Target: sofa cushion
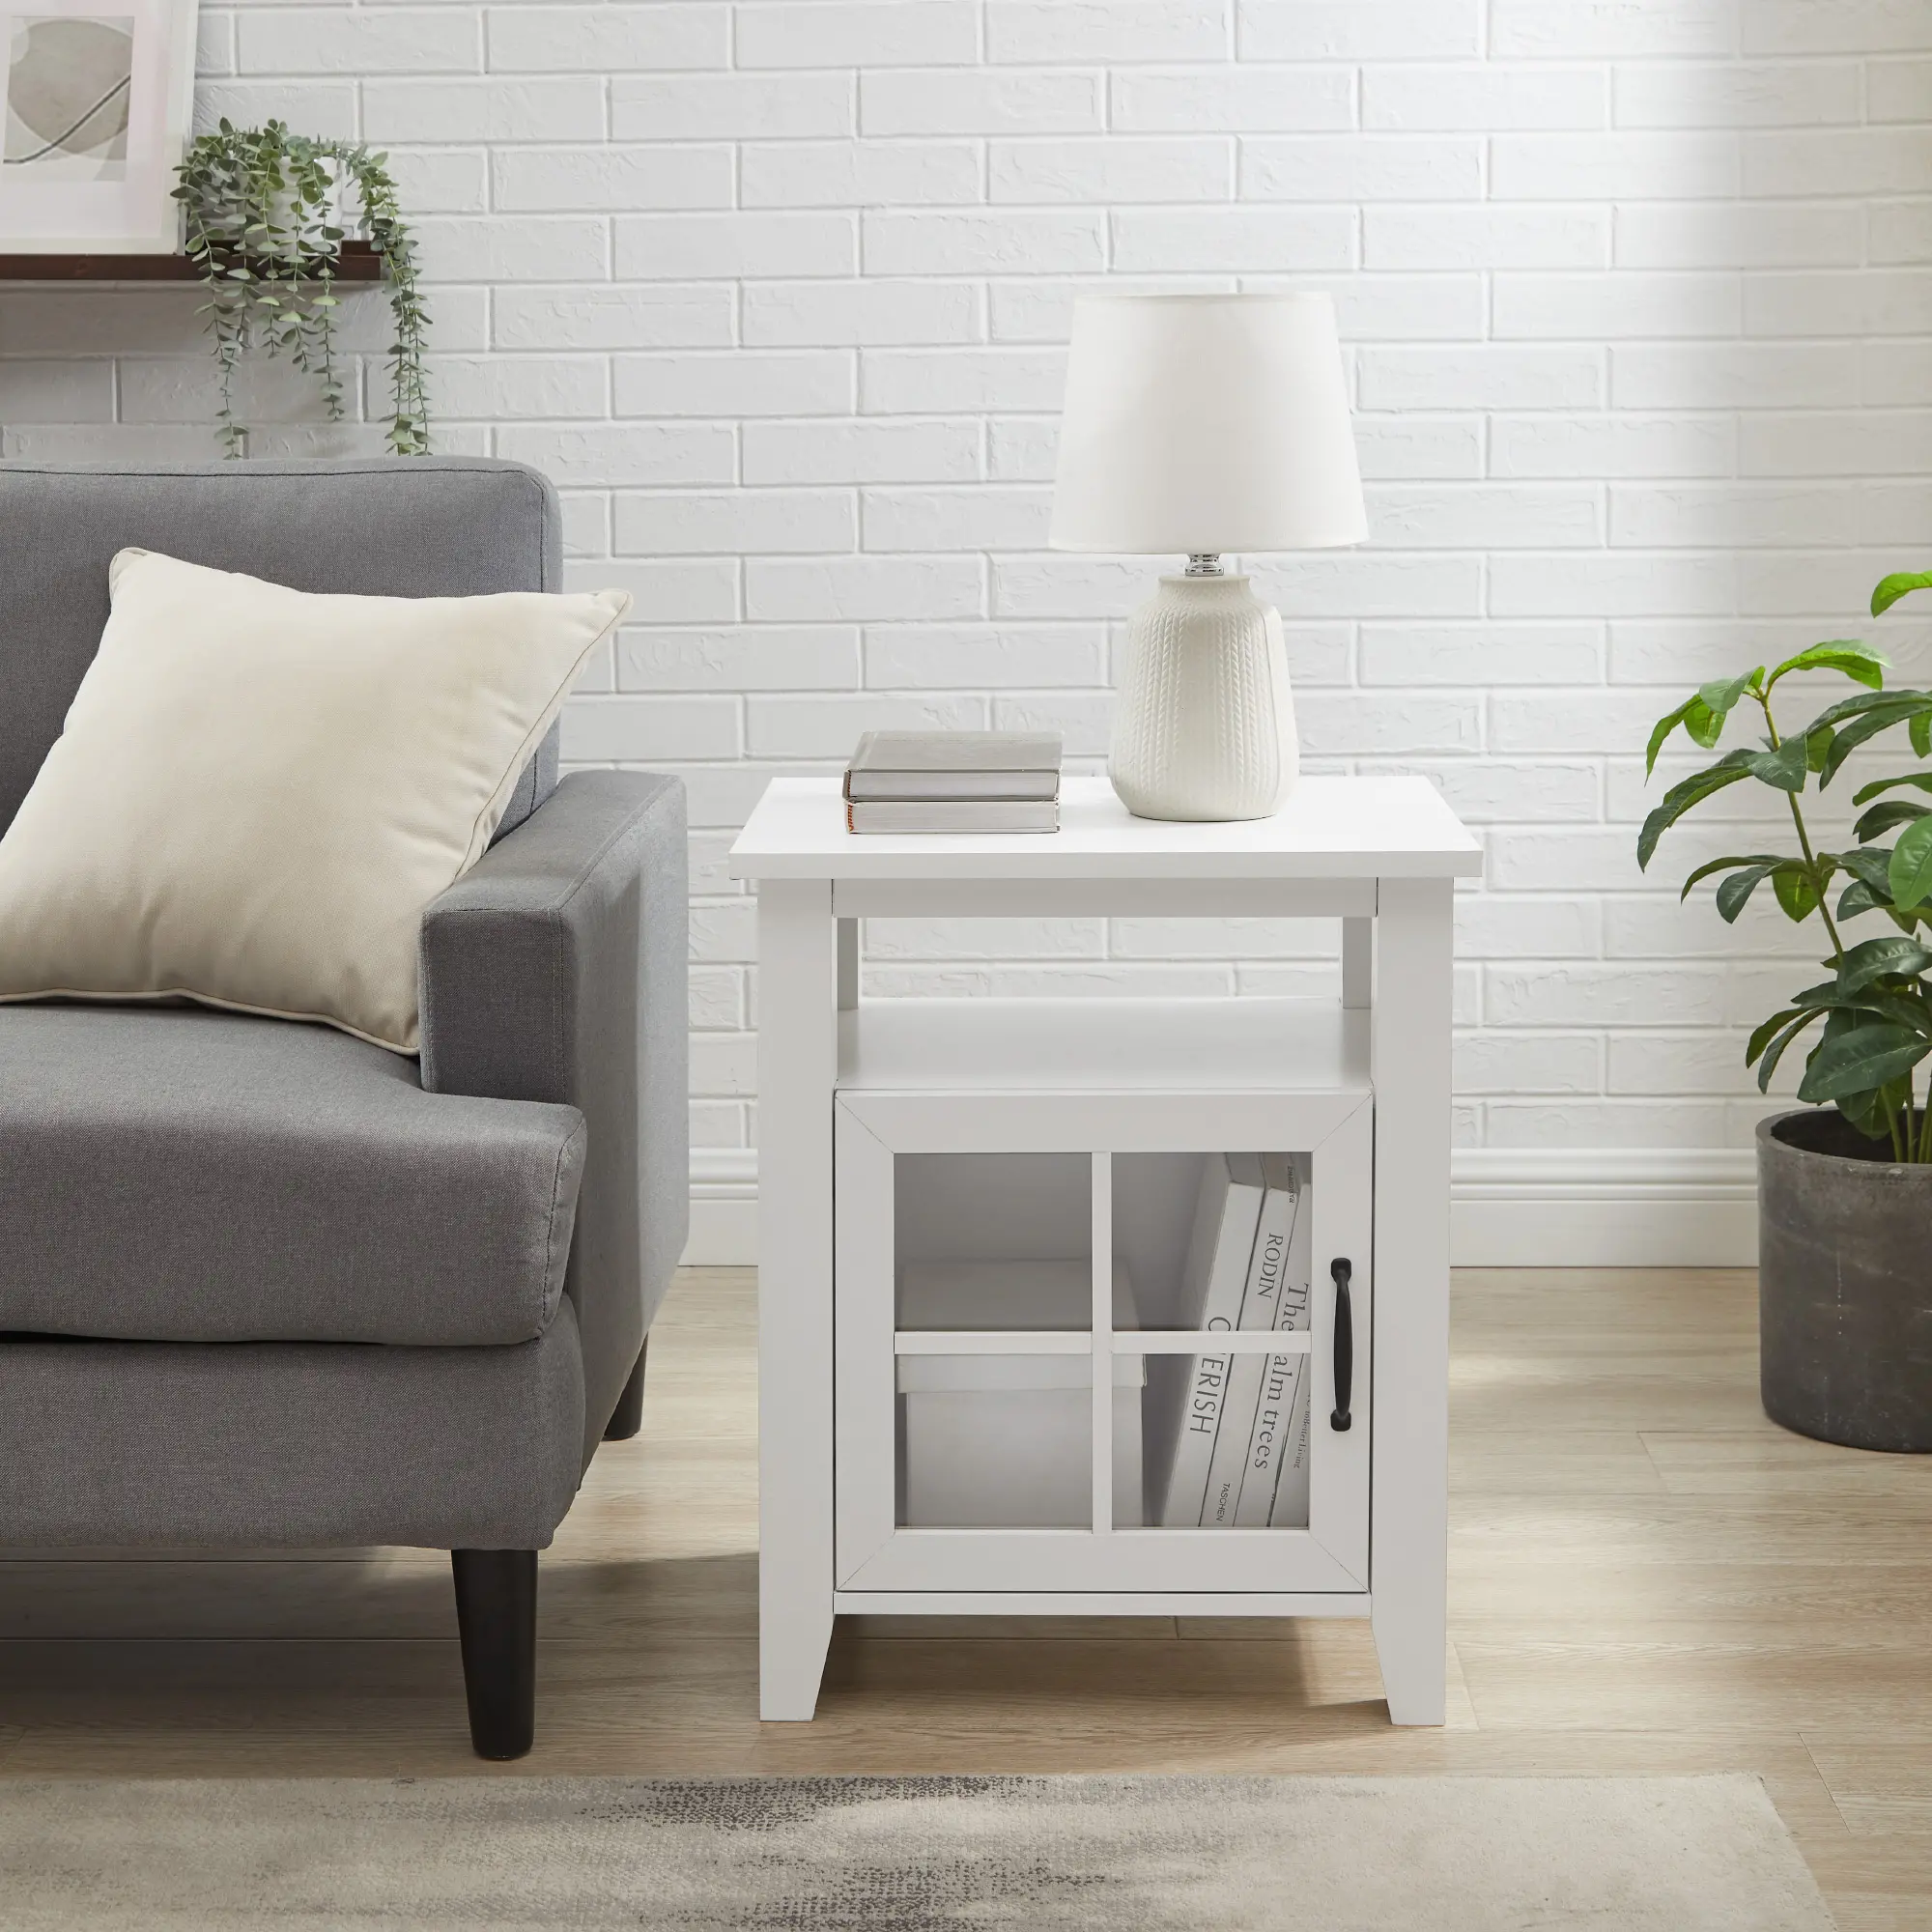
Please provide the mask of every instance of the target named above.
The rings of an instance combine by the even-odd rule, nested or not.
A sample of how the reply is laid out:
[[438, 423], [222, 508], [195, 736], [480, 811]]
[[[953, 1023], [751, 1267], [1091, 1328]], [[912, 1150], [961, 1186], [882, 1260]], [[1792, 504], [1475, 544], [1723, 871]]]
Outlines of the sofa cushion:
[[260, 1015], [324, 1021], [405, 1054], [417, 1050], [419, 933], [424, 907], [480, 858], [513, 790], [588, 658], [631, 607], [628, 593], [501, 593], [476, 598], [395, 598], [312, 593], [131, 549], [111, 563], [112, 613], [58, 739], [0, 843], [0, 1001], [64, 995], [130, 1000], [178, 995]]
[[430, 1346], [497, 1345], [525, 1342], [546, 1330], [561, 1293], [585, 1148], [584, 1118], [571, 1106], [424, 1093], [415, 1064], [329, 1029], [182, 1009], [0, 1007], [0, 1330], [150, 1341], [300, 1340]]
[[[50, 750], [108, 621], [108, 563], [123, 548], [139, 548], [311, 591], [422, 598], [562, 588], [560, 517], [555, 491], [538, 471], [495, 459], [434, 457], [400, 462], [386, 457], [334, 461], [255, 460], [84, 467], [0, 463], [0, 832], [4, 832]], [[508, 832], [547, 798], [556, 779], [556, 735], [554, 729], [510, 798], [497, 833]]]

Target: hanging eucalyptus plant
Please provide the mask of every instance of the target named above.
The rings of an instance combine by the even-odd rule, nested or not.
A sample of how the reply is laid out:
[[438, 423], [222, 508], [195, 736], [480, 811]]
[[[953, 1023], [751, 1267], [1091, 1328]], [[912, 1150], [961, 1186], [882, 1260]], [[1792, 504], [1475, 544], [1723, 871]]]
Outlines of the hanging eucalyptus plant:
[[388, 357], [393, 405], [386, 441], [398, 456], [428, 453], [429, 424], [422, 362], [426, 314], [417, 282], [413, 242], [384, 156], [358, 144], [296, 135], [277, 120], [258, 128], [238, 129], [224, 117], [215, 131], [199, 137], [186, 153], [174, 194], [185, 210], [186, 249], [210, 296], [203, 312], [213, 340], [219, 376], [218, 438], [230, 458], [243, 454], [247, 431], [233, 413], [233, 381], [243, 356], [256, 346], [318, 380], [330, 420], [344, 415], [343, 382], [334, 332], [345, 190], [359, 204], [361, 221], [382, 263], [394, 327]]
[[[1684, 814], [1732, 784], [1749, 778], [1785, 794], [1799, 851], [1720, 857], [1697, 867], [1685, 883], [1682, 897], [1704, 878], [1724, 874], [1715, 893], [1719, 916], [1734, 923], [1758, 887], [1768, 881], [1778, 905], [1794, 923], [1818, 916], [1831, 947], [1830, 979], [1800, 991], [1753, 1032], [1746, 1053], [1765, 1091], [1785, 1050], [1821, 1020], [1823, 1031], [1809, 1050], [1798, 1098], [1835, 1107], [1867, 1139], [1889, 1143], [1895, 1162], [1932, 1165], [1932, 1104], [1915, 1105], [1916, 1069], [1932, 1054], [1932, 767], [1875, 779], [1856, 791], [1855, 846], [1838, 852], [1818, 849], [1800, 802], [1811, 778], [1822, 794], [1859, 747], [1902, 724], [1918, 760], [1932, 759], [1932, 690], [1885, 690], [1886, 658], [1863, 641], [1834, 640], [1814, 645], [1776, 667], [1709, 683], [1657, 724], [1649, 741], [1647, 772], [1680, 725], [1699, 748], [1714, 750], [1734, 711], [1754, 706], [1765, 727], [1761, 748], [1741, 747], [1672, 787], [1640, 829], [1639, 867], [1647, 867], [1662, 835]], [[1774, 715], [1773, 693], [1783, 676], [1802, 669], [1836, 671], [1866, 689], [1825, 708], [1806, 726], [1781, 734]], [[1870, 600], [1874, 617], [1916, 590], [1932, 587], [1932, 573], [1898, 573], [1882, 581]], [[1883, 915], [1890, 930], [1848, 946], [1840, 927], [1873, 912]], [[1841, 876], [1834, 916], [1829, 896]], [[1890, 847], [1875, 842], [1889, 832], [1897, 835]]]

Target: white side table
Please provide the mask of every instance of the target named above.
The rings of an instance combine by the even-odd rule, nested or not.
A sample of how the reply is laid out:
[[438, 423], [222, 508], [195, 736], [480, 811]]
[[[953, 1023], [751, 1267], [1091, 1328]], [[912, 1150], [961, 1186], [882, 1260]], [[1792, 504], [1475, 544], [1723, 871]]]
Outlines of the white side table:
[[[850, 837], [834, 779], [775, 781], [732, 849], [732, 875], [756, 882], [759, 925], [761, 1715], [810, 1719], [837, 1612], [1342, 1615], [1371, 1618], [1393, 1721], [1432, 1725], [1444, 1719], [1452, 881], [1480, 871], [1480, 848], [1423, 779], [1306, 779], [1273, 820], [1200, 826], [1132, 819], [1102, 779], [1070, 778], [1057, 837]], [[1305, 1517], [1270, 1527], [1146, 1528], [1117, 1432], [1143, 1385], [1149, 1418], [1195, 1355], [1282, 1352], [1288, 1337], [1187, 1335], [1177, 1324], [1178, 1277], [1203, 1162], [1216, 1151], [1293, 1152], [1312, 1180], [1312, 1317], [1306, 1339], [1310, 1479]], [[1341, 1004], [1305, 1000], [859, 1000], [860, 919], [955, 917], [1339, 917], [1344, 937]], [[1064, 1468], [1067, 1389], [1075, 1405], [1078, 1509], [1043, 1525], [907, 1520], [903, 1391], [982, 1375], [990, 1355], [1056, 1406]], [[902, 1330], [895, 1287], [905, 1264], [1047, 1257], [1091, 1269], [1091, 1308], [1054, 1331]], [[1115, 1262], [1131, 1273], [1140, 1312], [1130, 1331], [1116, 1327]], [[1351, 1264], [1350, 1314], [1336, 1286], [1336, 1258]], [[1351, 1427], [1333, 1427], [1346, 1377]]]

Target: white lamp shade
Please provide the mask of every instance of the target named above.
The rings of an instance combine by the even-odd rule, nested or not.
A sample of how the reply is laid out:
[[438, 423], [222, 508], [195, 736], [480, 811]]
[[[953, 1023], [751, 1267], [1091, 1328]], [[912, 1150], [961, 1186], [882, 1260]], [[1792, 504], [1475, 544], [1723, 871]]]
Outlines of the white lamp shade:
[[1053, 549], [1116, 554], [1261, 552], [1340, 547], [1363, 541], [1367, 526], [1332, 300], [1324, 294], [1108, 297], [1083, 299], [1075, 307], [1050, 540]]

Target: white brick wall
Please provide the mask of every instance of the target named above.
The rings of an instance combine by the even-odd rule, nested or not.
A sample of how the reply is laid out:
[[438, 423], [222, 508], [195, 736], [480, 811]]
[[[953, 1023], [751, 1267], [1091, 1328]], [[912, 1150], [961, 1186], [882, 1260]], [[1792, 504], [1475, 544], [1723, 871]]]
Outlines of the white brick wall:
[[[204, 5], [202, 110], [361, 134], [390, 150], [421, 221], [434, 298], [440, 446], [538, 463], [566, 493], [574, 582], [630, 586], [639, 617], [567, 716], [568, 757], [680, 770], [693, 794], [694, 1131], [701, 1151], [754, 1143], [751, 907], [722, 874], [727, 838], [771, 772], [836, 769], [857, 732], [879, 724], [1059, 724], [1085, 768], [1097, 768], [1123, 618], [1149, 577], [1145, 565], [1042, 552], [1068, 305], [1089, 287], [1330, 287], [1350, 343], [1376, 538], [1361, 554], [1257, 562], [1288, 618], [1310, 769], [1428, 772], [1489, 840], [1488, 879], [1461, 901], [1459, 1132], [1494, 1150], [1743, 1148], [1760, 1105], [1740, 1065], [1742, 1035], [1809, 950], [1770, 911], [1727, 933], [1706, 904], [1679, 911], [1670, 881], [1763, 815], [1736, 793], [1645, 882], [1632, 858], [1646, 726], [1689, 682], [1848, 628], [1883, 568], [1926, 561], [1932, 411], [1932, 12], [1895, 0], [611, 0], [595, 5], [211, 4]], [[0, 292], [0, 434], [9, 456], [208, 453], [209, 383], [189, 292]], [[1333, 984], [1332, 931], [1074, 921], [883, 924], [872, 932], [874, 992], [1311, 990]], [[367, 427], [336, 436], [274, 371], [248, 383], [262, 453], [368, 445]], [[1913, 624], [1885, 627], [1909, 675], [1929, 665]], [[357, 347], [380, 350], [380, 316], [364, 295], [350, 305]]]

